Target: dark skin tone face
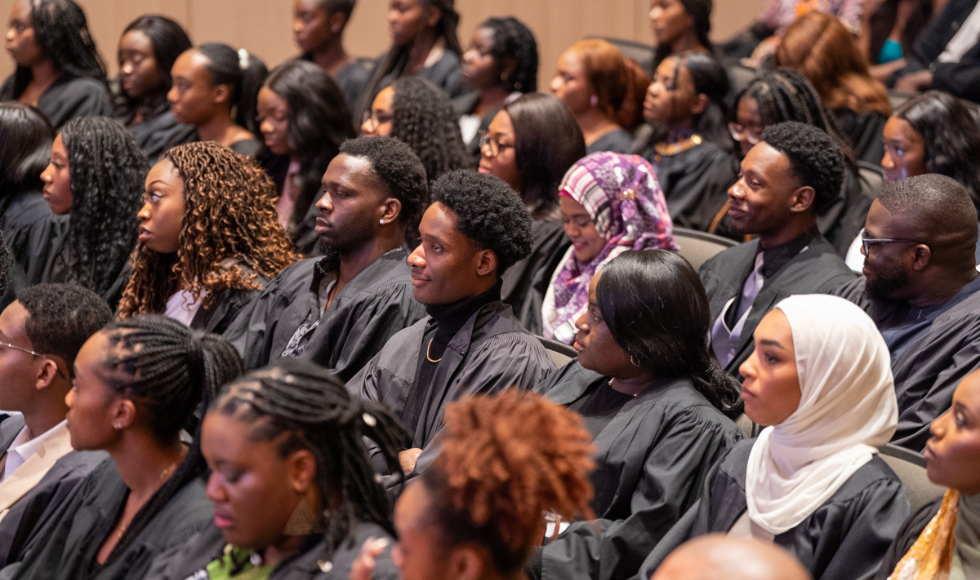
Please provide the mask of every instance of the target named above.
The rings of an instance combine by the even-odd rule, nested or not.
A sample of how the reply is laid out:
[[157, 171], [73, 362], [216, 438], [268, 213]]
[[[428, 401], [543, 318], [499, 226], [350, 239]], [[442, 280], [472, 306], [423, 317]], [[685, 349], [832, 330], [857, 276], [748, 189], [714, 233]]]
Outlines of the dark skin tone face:
[[471, 87], [478, 89], [489, 88], [500, 84], [502, 71], [500, 65], [492, 54], [494, 42], [494, 31], [489, 28], [478, 28], [474, 33], [469, 46], [462, 56], [462, 65], [461, 70], [463, 81]]
[[884, 153], [880, 164], [886, 173], [887, 182], [892, 182], [927, 173], [925, 166], [925, 150], [923, 138], [908, 122], [901, 118], [892, 116], [888, 120], [883, 129]]
[[323, 195], [316, 203], [319, 213], [316, 223], [316, 230], [321, 239], [338, 250], [342, 255], [356, 251], [372, 241], [382, 221], [390, 223], [398, 218], [401, 202], [388, 196], [383, 184], [375, 175], [369, 159], [342, 154], [332, 160], [322, 179]]
[[761, 320], [754, 333], [755, 349], [750, 357], [738, 368], [744, 379], [741, 396], [744, 402], [746, 415], [756, 423], [765, 426], [776, 425], [789, 418], [798, 409], [801, 398], [801, 391], [791, 327], [781, 310], [773, 309]]
[[123, 35], [120, 41], [119, 49], [120, 80], [123, 89], [130, 98], [138, 99], [159, 89], [162, 84], [162, 75], [157, 63], [151, 40], [142, 30], [132, 30]]
[[[930, 252], [927, 247], [911, 243], [898, 242], [894, 243], [869, 243], [869, 251], [866, 255], [862, 272], [867, 278], [866, 284], [870, 291], [880, 298], [903, 300], [912, 297], [915, 293], [909, 282], [912, 269], [924, 267], [928, 260], [925, 254]], [[868, 239], [915, 239], [916, 231], [876, 200], [870, 208], [866, 222], [866, 231]]]
[[643, 106], [643, 115], [646, 120], [659, 122], [672, 127], [690, 127], [695, 116], [703, 112], [708, 100], [706, 95], [697, 93], [693, 79], [685, 66], [678, 67], [676, 57], [667, 57], [658, 67], [652, 81], [648, 87]]
[[761, 136], [765, 127], [761, 118], [757, 101], [749, 97], [745, 97], [740, 100], [737, 106], [736, 121], [743, 129], [743, 138], [739, 142], [741, 154], [745, 156], [751, 148], [761, 140]]
[[980, 373], [974, 372], [967, 376], [958, 386], [954, 394], [952, 407], [935, 420], [930, 427], [931, 438], [928, 442], [924, 453], [927, 463], [927, 473], [930, 480], [937, 484], [958, 490], [967, 495], [975, 495], [980, 492]]

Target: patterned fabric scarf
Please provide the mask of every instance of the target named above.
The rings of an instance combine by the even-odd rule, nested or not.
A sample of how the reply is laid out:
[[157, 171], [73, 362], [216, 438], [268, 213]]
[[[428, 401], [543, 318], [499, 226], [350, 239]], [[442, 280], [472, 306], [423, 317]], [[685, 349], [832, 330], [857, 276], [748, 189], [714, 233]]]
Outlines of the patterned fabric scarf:
[[898, 563], [888, 580], [961, 580], [975, 578], [980, 566], [980, 529], [980, 496], [964, 496], [958, 491], [949, 488], [945, 494], [938, 513], [929, 523], [909, 550]]
[[594, 275], [606, 263], [626, 250], [660, 249], [678, 250], [672, 234], [673, 227], [663, 194], [651, 165], [641, 157], [598, 151], [578, 161], [566, 174], [559, 188], [559, 194], [570, 198], [583, 206], [592, 219], [597, 231], [606, 241], [606, 245], [594, 259], [587, 263], [580, 262], [575, 256], [573, 248], [569, 248], [550, 285], [542, 307], [545, 337], [571, 344], [576, 333], [575, 320], [587, 309], [589, 284]]

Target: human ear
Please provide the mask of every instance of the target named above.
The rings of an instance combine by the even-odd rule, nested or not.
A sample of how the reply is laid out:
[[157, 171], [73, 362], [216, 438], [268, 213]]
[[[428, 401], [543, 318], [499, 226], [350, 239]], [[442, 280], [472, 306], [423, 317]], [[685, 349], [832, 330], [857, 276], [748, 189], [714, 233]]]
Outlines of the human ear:
[[215, 85], [212, 89], [212, 102], [215, 104], [230, 102], [231, 94], [231, 85], [224, 84], [222, 85]]
[[118, 397], [111, 403], [110, 414], [112, 421], [112, 425], [114, 429], [121, 430], [129, 427], [134, 424], [137, 414], [136, 404], [130, 400], [122, 397]]
[[796, 189], [793, 194], [792, 202], [789, 210], [794, 213], [802, 213], [811, 207], [815, 198], [815, 190], [810, 186], [803, 186]]
[[383, 212], [380, 219], [385, 224], [396, 221], [400, 218], [401, 206], [400, 200], [393, 198], [388, 198], [384, 201]]
[[36, 369], [35, 389], [42, 390], [49, 387], [58, 375], [59, 371], [57, 364], [54, 360], [47, 358], [38, 359], [41, 363]]
[[911, 266], [914, 271], [920, 272], [924, 270], [931, 260], [931, 250], [926, 244], [918, 244], [914, 246], [914, 252], [912, 264]]
[[347, 16], [341, 12], [333, 12], [328, 19], [328, 25], [331, 31], [335, 34], [340, 33], [344, 28], [347, 22]]
[[307, 449], [300, 449], [291, 453], [286, 460], [286, 471], [289, 482], [291, 488], [298, 493], [305, 493], [315, 481], [317, 468], [316, 464], [316, 460], [312, 453]]
[[692, 116], [698, 115], [704, 112], [709, 102], [709, 97], [705, 94], [701, 93], [696, 95], [696, 99], [690, 111]]
[[442, 17], [442, 10], [436, 7], [432, 6], [427, 9], [425, 17], [425, 23], [427, 27], [432, 28], [436, 26]]
[[485, 566], [483, 560], [477, 550], [470, 546], [461, 546], [454, 549], [449, 559], [449, 564], [450, 576], [459, 580], [479, 580], [483, 575]]
[[486, 276], [494, 273], [497, 269], [497, 257], [494, 251], [489, 249], [481, 250], [475, 255], [476, 267], [476, 273], [480, 276]]

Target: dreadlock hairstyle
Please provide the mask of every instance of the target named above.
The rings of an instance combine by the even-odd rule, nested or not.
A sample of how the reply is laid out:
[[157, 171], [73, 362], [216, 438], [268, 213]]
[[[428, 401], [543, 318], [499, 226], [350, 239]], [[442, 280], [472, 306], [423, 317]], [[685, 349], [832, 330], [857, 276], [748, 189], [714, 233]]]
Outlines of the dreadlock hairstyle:
[[[382, 88], [382, 82], [388, 75], [392, 75], [396, 78], [400, 77], [406, 66], [414, 45], [419, 39], [420, 35], [413, 40], [413, 45], [400, 46], [392, 45], [380, 62], [375, 68], [365, 91], [358, 109], [360, 113], [369, 110], [374, 98]], [[425, 9], [434, 8], [440, 10], [441, 18], [434, 28], [435, 37], [444, 41], [446, 50], [450, 51], [458, 57], [462, 56], [463, 51], [457, 35], [459, 16], [455, 9], [455, 0], [414, 0]]]
[[350, 540], [357, 521], [375, 523], [395, 536], [391, 517], [392, 505], [386, 491], [378, 481], [364, 442], [365, 437], [375, 442], [390, 470], [400, 474], [398, 451], [410, 443], [410, 436], [387, 408], [377, 403], [359, 399], [349, 394], [343, 383], [334, 373], [311, 362], [297, 359], [283, 359], [272, 367], [251, 372], [225, 388], [208, 412], [224, 415], [254, 426], [250, 434], [250, 440], [269, 442], [289, 434], [277, 450], [283, 459], [298, 449], [310, 450], [316, 461], [316, 481], [322, 503], [327, 561], [343, 540]]
[[226, 289], [260, 289], [254, 279], [256, 275], [272, 278], [288, 265], [298, 259], [277, 220], [274, 204], [276, 197], [275, 187], [256, 162], [214, 142], [196, 142], [175, 147], [164, 153], [160, 162], [172, 162], [182, 178], [185, 209], [179, 236], [180, 250], [171, 254], [160, 254], [139, 243], [133, 257], [133, 272], [119, 305], [120, 316], [127, 317], [143, 313], [163, 313], [169, 297], [179, 290], [189, 290], [197, 300], [206, 292], [202, 307], [208, 308], [217, 294]]
[[195, 49], [209, 60], [207, 67], [213, 85], [228, 85], [232, 86], [230, 102], [235, 123], [256, 135], [260, 135], [259, 126], [257, 119], [257, 95], [262, 83], [268, 74], [268, 69], [262, 60], [242, 49], [236, 51], [227, 45], [219, 43], [205, 43]]
[[68, 260], [69, 280], [105, 296], [121, 273], [137, 241], [138, 230], [135, 226], [149, 164], [144, 154], [130, 133], [119, 124], [105, 117], [84, 117], [72, 120], [64, 126], [61, 135], [67, 152], [72, 196], [68, 232]]
[[[88, 28], [85, 14], [81, 7], [72, 0], [31, 0], [31, 20], [34, 30], [35, 41], [43, 56], [49, 60], [64, 80], [76, 78], [87, 77], [106, 83], [106, 68]], [[33, 73], [29, 67], [18, 66], [15, 73], [13, 98], [19, 97], [27, 87], [33, 78]]]
[[508, 77], [500, 81], [508, 93], [516, 91], [524, 93], [533, 93], [537, 91], [538, 51], [534, 34], [521, 22], [512, 16], [502, 18], [490, 18], [481, 23], [480, 28], [487, 28], [493, 31], [493, 46], [490, 52], [501, 68], [507, 59], [511, 59], [514, 63], [514, 70]]
[[705, 338], [710, 332], [711, 319], [708, 298], [696, 271], [685, 259], [672, 252], [661, 250], [626, 251], [609, 262], [602, 271], [596, 287], [596, 297], [599, 309], [616, 343], [644, 368], [658, 378], [687, 377], [710, 403], [729, 418], [734, 419], [743, 411], [739, 382], [724, 371], [712, 357]]
[[114, 116], [128, 123], [134, 118], [139, 109], [143, 108], [143, 119], [151, 119], [169, 110], [167, 94], [172, 86], [171, 70], [176, 59], [184, 52], [192, 48], [192, 43], [184, 29], [176, 22], [166, 17], [157, 15], [145, 15], [138, 18], [127, 26], [123, 32], [122, 37], [132, 31], [142, 32], [150, 41], [159, 72], [161, 82], [159, 86], [139, 98], [130, 97], [121, 87], [115, 101], [116, 109]]
[[286, 101], [288, 122], [287, 133], [288, 144], [292, 155], [300, 161], [300, 168], [295, 180], [299, 193], [290, 223], [294, 225], [304, 218], [321, 187], [321, 179], [331, 160], [338, 154], [340, 146], [346, 139], [355, 137], [353, 122], [341, 91], [333, 79], [314, 63], [301, 60], [293, 60], [276, 67], [262, 84]]
[[181, 323], [159, 315], [145, 315], [113, 322], [100, 331], [108, 340], [108, 351], [101, 365], [101, 377], [111, 391], [132, 401], [155, 438], [162, 444], [168, 444], [178, 438], [181, 428], [195, 434], [186, 457], [173, 474], [138, 512], [107, 559], [106, 564], [125, 551], [134, 539], [186, 484], [200, 477], [206, 471], [206, 464], [200, 451], [200, 422], [195, 419], [195, 410], [209, 406], [220, 387], [240, 376], [243, 371], [241, 359], [232, 345], [218, 336], [190, 329]]
[[0, 102], [0, 200], [19, 193], [29, 191], [40, 191], [43, 186], [40, 176], [51, 159], [51, 146], [54, 139], [54, 132], [46, 117], [34, 107], [15, 101]]
[[448, 405], [445, 414], [444, 447], [434, 466], [422, 473], [421, 480], [432, 502], [430, 517], [440, 530], [442, 543], [449, 548], [465, 543], [477, 543], [488, 550], [492, 563], [501, 575], [516, 572], [524, 566], [544, 526], [544, 511], [552, 511], [566, 519], [593, 518], [589, 504], [593, 491], [588, 475], [593, 470], [591, 438], [580, 416], [535, 394], [508, 390], [491, 397], [467, 397]]
[[394, 93], [392, 109], [392, 129], [391, 136], [404, 142], [412, 148], [425, 167], [428, 180], [433, 181], [441, 175], [452, 170], [472, 168], [472, 157], [467, 153], [452, 105], [446, 93], [428, 80], [413, 76], [400, 79], [393, 85]]

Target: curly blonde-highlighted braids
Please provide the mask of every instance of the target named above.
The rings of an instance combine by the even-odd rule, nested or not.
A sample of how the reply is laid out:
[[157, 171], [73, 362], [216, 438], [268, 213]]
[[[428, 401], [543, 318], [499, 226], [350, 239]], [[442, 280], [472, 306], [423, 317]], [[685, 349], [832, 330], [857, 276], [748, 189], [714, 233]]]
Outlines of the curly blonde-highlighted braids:
[[423, 481], [434, 499], [434, 516], [450, 546], [474, 541], [488, 548], [498, 572], [505, 573], [521, 569], [544, 530], [544, 511], [552, 511], [566, 519], [593, 518], [589, 504], [593, 491], [588, 475], [593, 469], [591, 438], [580, 416], [535, 394], [509, 390], [491, 397], [467, 397], [449, 405], [445, 414], [444, 447], [434, 467], [423, 472]]
[[167, 299], [179, 289], [190, 290], [196, 299], [207, 293], [203, 305], [206, 309], [215, 295], [225, 289], [260, 289], [255, 276], [273, 277], [299, 258], [278, 222], [275, 207], [277, 193], [272, 182], [254, 161], [214, 142], [196, 142], [172, 148], [161, 157], [174, 165], [183, 180], [185, 211], [179, 236], [180, 249], [175, 254], [160, 254], [139, 243], [134, 253], [133, 272], [119, 305], [120, 317], [165, 311]]

